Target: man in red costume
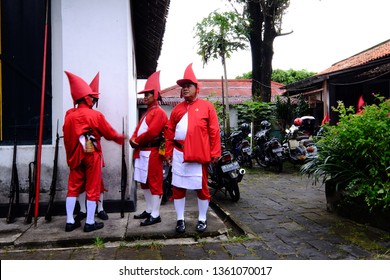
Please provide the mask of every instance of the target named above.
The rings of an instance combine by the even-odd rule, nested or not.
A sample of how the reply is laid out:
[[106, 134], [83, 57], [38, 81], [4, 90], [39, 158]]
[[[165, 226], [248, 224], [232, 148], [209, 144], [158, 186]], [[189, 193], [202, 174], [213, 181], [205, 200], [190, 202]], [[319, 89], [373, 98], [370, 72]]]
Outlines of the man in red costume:
[[158, 100], [161, 99], [160, 94], [160, 86], [159, 77], [160, 73], [159, 71], [152, 74], [148, 79], [143, 90], [137, 94], [144, 94], [144, 102], [147, 106], [147, 110], [139, 122], [133, 134], [130, 139], [130, 144], [134, 149], [133, 157], [134, 159], [134, 180], [139, 182], [143, 191], [146, 203], [146, 210], [139, 214], [134, 216], [135, 219], [146, 219], [139, 224], [145, 226], [152, 225], [161, 222], [159, 210], [163, 193], [163, 158], [159, 153], [159, 149], [163, 136], [164, 129], [168, 120], [166, 112], [158, 105]]
[[[102, 166], [104, 165], [102, 156], [101, 137], [114, 141], [119, 144], [123, 143], [125, 136], [115, 131], [105, 118], [103, 114], [91, 108], [98, 102], [99, 93], [93, 91], [89, 85], [81, 78], [69, 72], [65, 71], [69, 81], [71, 94], [74, 104], [78, 108], [72, 108], [66, 112], [63, 131], [67, 162], [70, 169], [66, 202], [67, 219], [66, 224], [65, 231], [69, 232], [81, 226], [80, 221], [74, 219], [73, 214], [77, 198], [85, 186], [86, 196], [87, 216], [84, 228], [84, 232], [88, 232], [100, 229], [104, 227], [103, 222], [95, 222], [94, 217], [97, 203], [99, 199], [101, 191]], [[99, 72], [94, 80], [98, 82], [99, 76]]]
[[[107, 191], [104, 187], [103, 177], [101, 183], [101, 191], [99, 199], [97, 206], [97, 217], [98, 217], [103, 220], [108, 220], [108, 214], [104, 211], [103, 204], [104, 196], [104, 192]], [[73, 219], [81, 221], [86, 218], [86, 194], [85, 189], [84, 187], [84, 191], [81, 192], [78, 197], [79, 207], [80, 205], [80, 210], [78, 214]], [[89, 85], [92, 91], [98, 93], [99, 91], [99, 75], [96, 75], [95, 77]], [[96, 104], [96, 108], [97, 106], [99, 104]]]
[[210, 162], [217, 162], [221, 154], [221, 148], [220, 131], [217, 114], [214, 107], [210, 102], [198, 98], [199, 88], [198, 82], [192, 69], [192, 63], [185, 70], [183, 79], [177, 81], [177, 84], [182, 87], [181, 94], [185, 100], [176, 106], [171, 113], [166, 133], [166, 158], [168, 163], [172, 164], [172, 180], [174, 204], [177, 216], [176, 232], [180, 233], [184, 233], [186, 228], [184, 215], [186, 191], [187, 189], [196, 190], [198, 199], [198, 222], [196, 228], [197, 232], [204, 232], [207, 227], [207, 213], [210, 197], [208, 186], [208, 166]]

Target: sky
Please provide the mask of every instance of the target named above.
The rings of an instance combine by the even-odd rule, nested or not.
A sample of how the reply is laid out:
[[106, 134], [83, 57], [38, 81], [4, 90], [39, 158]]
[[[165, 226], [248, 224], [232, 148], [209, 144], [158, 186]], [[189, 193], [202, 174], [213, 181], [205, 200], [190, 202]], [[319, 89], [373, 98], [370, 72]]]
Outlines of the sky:
[[[293, 32], [289, 35], [277, 37], [274, 42], [273, 69], [279, 69], [286, 70], [290, 69], [317, 72], [324, 70], [333, 64], [389, 39], [390, 39], [390, 18], [388, 14], [388, 0], [291, 0], [290, 5], [283, 19], [283, 33]], [[198, 79], [220, 79], [223, 75], [223, 68], [219, 59], [213, 60], [204, 67], [197, 50], [194, 26], [216, 9], [221, 12], [227, 9], [226, 0], [171, 0], [161, 52], [158, 62], [157, 70], [161, 70], [160, 77], [160, 83], [162, 89], [175, 85], [177, 80], [183, 78], [184, 71], [189, 63], [193, 63], [193, 69]], [[236, 52], [227, 61], [227, 78], [233, 78], [244, 73], [251, 71], [251, 53], [249, 49]]]

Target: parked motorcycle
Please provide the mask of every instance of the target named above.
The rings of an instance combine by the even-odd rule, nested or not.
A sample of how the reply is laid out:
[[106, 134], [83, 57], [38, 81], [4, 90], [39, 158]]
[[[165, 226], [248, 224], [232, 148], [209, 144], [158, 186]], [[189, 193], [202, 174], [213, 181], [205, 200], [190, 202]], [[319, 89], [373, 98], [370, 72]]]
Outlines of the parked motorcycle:
[[165, 161], [163, 163], [163, 193], [162, 197], [161, 204], [166, 204], [164, 203], [168, 202], [172, 195], [172, 183], [171, 185], [172, 179], [172, 166], [170, 165]]
[[222, 154], [217, 163], [209, 165], [208, 174], [209, 172], [208, 183], [210, 189], [211, 187], [210, 195], [213, 196], [219, 191], [224, 192], [225, 196], [229, 193], [231, 200], [234, 202], [238, 201], [240, 197], [240, 192], [238, 184], [242, 179], [245, 173], [245, 169], [241, 168], [240, 167], [239, 163], [235, 160], [233, 155], [230, 151], [223, 149]]
[[235, 131], [231, 134], [229, 138], [228, 138], [231, 144], [234, 155], [237, 159], [237, 160], [241, 165], [246, 167], [251, 168], [253, 167], [252, 158], [252, 149], [249, 141], [246, 139], [250, 132], [250, 128], [248, 124], [247, 123], [243, 123], [240, 130], [239, 131]]
[[283, 143], [283, 153], [285, 158], [294, 164], [303, 164], [307, 161], [317, 156], [317, 148], [312, 136], [314, 132], [314, 124], [315, 120], [314, 117], [308, 116], [300, 118], [296, 118], [293, 125], [285, 131], [286, 133]]
[[282, 172], [283, 168], [283, 150], [282, 146], [279, 141], [278, 138], [270, 136], [271, 124], [266, 120], [261, 122], [261, 129], [256, 133], [254, 138], [256, 145], [254, 149], [253, 157], [254, 157], [257, 163], [261, 166], [265, 168], [269, 168], [273, 167], [277, 172]]

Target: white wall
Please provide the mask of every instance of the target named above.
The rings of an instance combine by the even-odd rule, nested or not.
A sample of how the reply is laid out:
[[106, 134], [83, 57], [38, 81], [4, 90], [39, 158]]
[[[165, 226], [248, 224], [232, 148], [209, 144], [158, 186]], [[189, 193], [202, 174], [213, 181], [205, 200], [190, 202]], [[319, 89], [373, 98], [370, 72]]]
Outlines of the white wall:
[[[63, 94], [62, 98], [65, 110], [73, 107], [68, 80], [63, 71], [67, 70], [83, 78], [89, 83], [98, 71], [100, 74], [100, 96], [98, 110], [104, 114], [106, 118], [116, 130], [122, 131], [122, 119], [125, 118], [125, 131], [128, 135], [136, 126], [136, 80], [132, 32], [129, 1], [125, 0], [108, 1], [104, 0], [63, 0], [60, 10], [62, 21], [62, 51], [58, 52], [58, 59], [62, 68], [55, 68], [62, 73], [61, 81]], [[106, 198], [118, 197], [118, 189], [120, 185], [120, 171], [121, 147], [115, 143], [103, 140], [103, 153], [106, 166], [103, 170], [106, 188], [115, 190], [108, 192]], [[127, 151], [131, 150], [126, 144]]]
[[[99, 0], [58, 0], [52, 2], [51, 18], [52, 22], [52, 86], [53, 98], [52, 102], [53, 140], [55, 138], [57, 118], [59, 122], [59, 131], [61, 136], [65, 112], [74, 105], [70, 94], [69, 83], [64, 71], [69, 71], [81, 77], [88, 83], [93, 79], [97, 72], [100, 72], [100, 97], [98, 110], [102, 112], [117, 131], [122, 131], [122, 118], [125, 117], [125, 134], [130, 134], [135, 129], [137, 112], [136, 107], [136, 75], [130, 4], [128, 0], [117, 0], [113, 1]], [[105, 185], [109, 190], [105, 198], [119, 198], [121, 159], [121, 146], [115, 143], [102, 140], [103, 152], [106, 166], [103, 170]], [[1, 181], [0, 179], [1, 192], [7, 193], [10, 181], [10, 169], [12, 161], [12, 147], [0, 147], [0, 153]], [[41, 188], [48, 189], [50, 185], [55, 141], [52, 145], [44, 146], [42, 150], [42, 157]], [[21, 188], [27, 188], [27, 164], [33, 160], [34, 146], [18, 147], [18, 165]], [[57, 184], [59, 191], [56, 199], [64, 199], [66, 194], [68, 170], [62, 139], [59, 156], [59, 179]], [[39, 201], [47, 201], [49, 195], [42, 193]], [[126, 145], [128, 159], [133, 151], [129, 145]], [[0, 203], [6, 203], [8, 197], [1, 195]], [[128, 169], [131, 170], [130, 160], [128, 160]], [[128, 171], [130, 183], [132, 173]], [[21, 203], [25, 199], [22, 194]]]

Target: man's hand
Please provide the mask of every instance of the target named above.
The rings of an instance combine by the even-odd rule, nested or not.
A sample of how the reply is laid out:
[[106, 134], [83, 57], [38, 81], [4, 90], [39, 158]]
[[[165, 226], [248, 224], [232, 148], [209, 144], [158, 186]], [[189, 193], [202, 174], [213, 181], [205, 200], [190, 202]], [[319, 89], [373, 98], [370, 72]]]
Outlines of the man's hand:
[[212, 157], [211, 160], [212, 163], [215, 164], [218, 162], [219, 157]]
[[166, 158], [166, 160], [169, 165], [172, 165], [172, 156], [166, 156], [165, 160]]
[[139, 145], [136, 141], [135, 143], [135, 138], [131, 138], [129, 141], [130, 144], [132, 148], [138, 148], [139, 146]]

